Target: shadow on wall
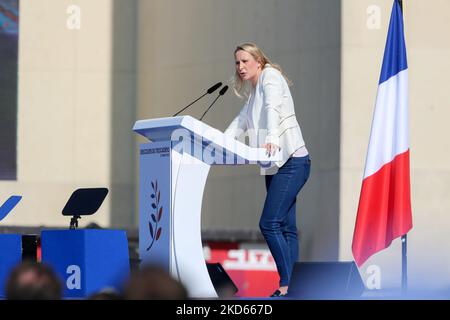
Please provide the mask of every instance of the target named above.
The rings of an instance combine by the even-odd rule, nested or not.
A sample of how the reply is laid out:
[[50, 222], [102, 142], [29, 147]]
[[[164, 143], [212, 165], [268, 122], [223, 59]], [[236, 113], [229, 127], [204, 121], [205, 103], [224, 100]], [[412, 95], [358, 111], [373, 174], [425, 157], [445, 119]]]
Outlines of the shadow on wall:
[[110, 180], [111, 202], [110, 210], [111, 214], [110, 225], [114, 227], [128, 228], [137, 226], [138, 217], [136, 192], [135, 188], [137, 156], [138, 149], [136, 143], [135, 135], [132, 128], [136, 120], [137, 100], [136, 72], [137, 54], [137, 27], [138, 23], [137, 14], [137, 0], [128, 1], [114, 0], [113, 7], [113, 44], [111, 98], [112, 103], [111, 110], [111, 165]]

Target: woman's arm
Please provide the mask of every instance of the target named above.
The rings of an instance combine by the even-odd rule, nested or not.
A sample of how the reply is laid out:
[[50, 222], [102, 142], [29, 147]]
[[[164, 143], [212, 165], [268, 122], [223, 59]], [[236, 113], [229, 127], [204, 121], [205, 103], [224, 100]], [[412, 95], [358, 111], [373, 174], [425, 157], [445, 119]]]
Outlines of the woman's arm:
[[278, 132], [280, 119], [280, 109], [282, 105], [282, 96], [283, 84], [281, 79], [282, 75], [274, 69], [270, 68], [264, 74], [262, 81], [264, 93], [264, 99], [263, 110], [266, 114], [267, 124], [267, 133], [265, 141], [265, 145], [270, 144], [274, 145], [279, 146], [279, 136]]

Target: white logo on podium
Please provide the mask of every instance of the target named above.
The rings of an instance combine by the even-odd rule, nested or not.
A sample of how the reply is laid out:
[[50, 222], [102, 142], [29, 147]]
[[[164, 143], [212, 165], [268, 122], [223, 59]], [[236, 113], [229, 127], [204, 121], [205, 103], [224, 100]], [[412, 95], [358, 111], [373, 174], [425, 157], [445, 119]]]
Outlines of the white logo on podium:
[[81, 270], [79, 266], [77, 265], [69, 265], [67, 268], [66, 273], [70, 276], [67, 278], [66, 285], [69, 290], [79, 289], [77, 290], [81, 289]]

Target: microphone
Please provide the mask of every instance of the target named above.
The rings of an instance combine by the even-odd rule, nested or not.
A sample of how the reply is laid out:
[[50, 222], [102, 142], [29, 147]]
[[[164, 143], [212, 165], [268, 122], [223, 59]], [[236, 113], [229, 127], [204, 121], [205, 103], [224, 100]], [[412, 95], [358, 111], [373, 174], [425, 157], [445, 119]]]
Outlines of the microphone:
[[210, 94], [217, 90], [218, 88], [222, 86], [222, 82], [218, 82], [207, 90], [207, 92], [191, 103], [173, 115], [173, 117], [178, 115], [180, 113], [185, 110], [190, 106], [205, 96], [205, 95]]
[[201, 121], [204, 117], [206, 114], [218, 99], [221, 95], [222, 97], [228, 89], [228, 85], [224, 86], [220, 91], [219, 94], [216, 98], [207, 109], [203, 114], [201, 118], [199, 120]]

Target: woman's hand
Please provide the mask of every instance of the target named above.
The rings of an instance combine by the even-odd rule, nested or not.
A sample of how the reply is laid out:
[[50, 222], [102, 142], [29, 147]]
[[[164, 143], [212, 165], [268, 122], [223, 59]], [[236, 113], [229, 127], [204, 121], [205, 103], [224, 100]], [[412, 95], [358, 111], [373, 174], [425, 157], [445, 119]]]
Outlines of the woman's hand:
[[281, 149], [280, 147], [275, 144], [271, 143], [266, 143], [268, 144], [264, 144], [263, 147], [264, 148], [266, 149], [266, 154], [269, 156], [275, 155], [276, 152]]

